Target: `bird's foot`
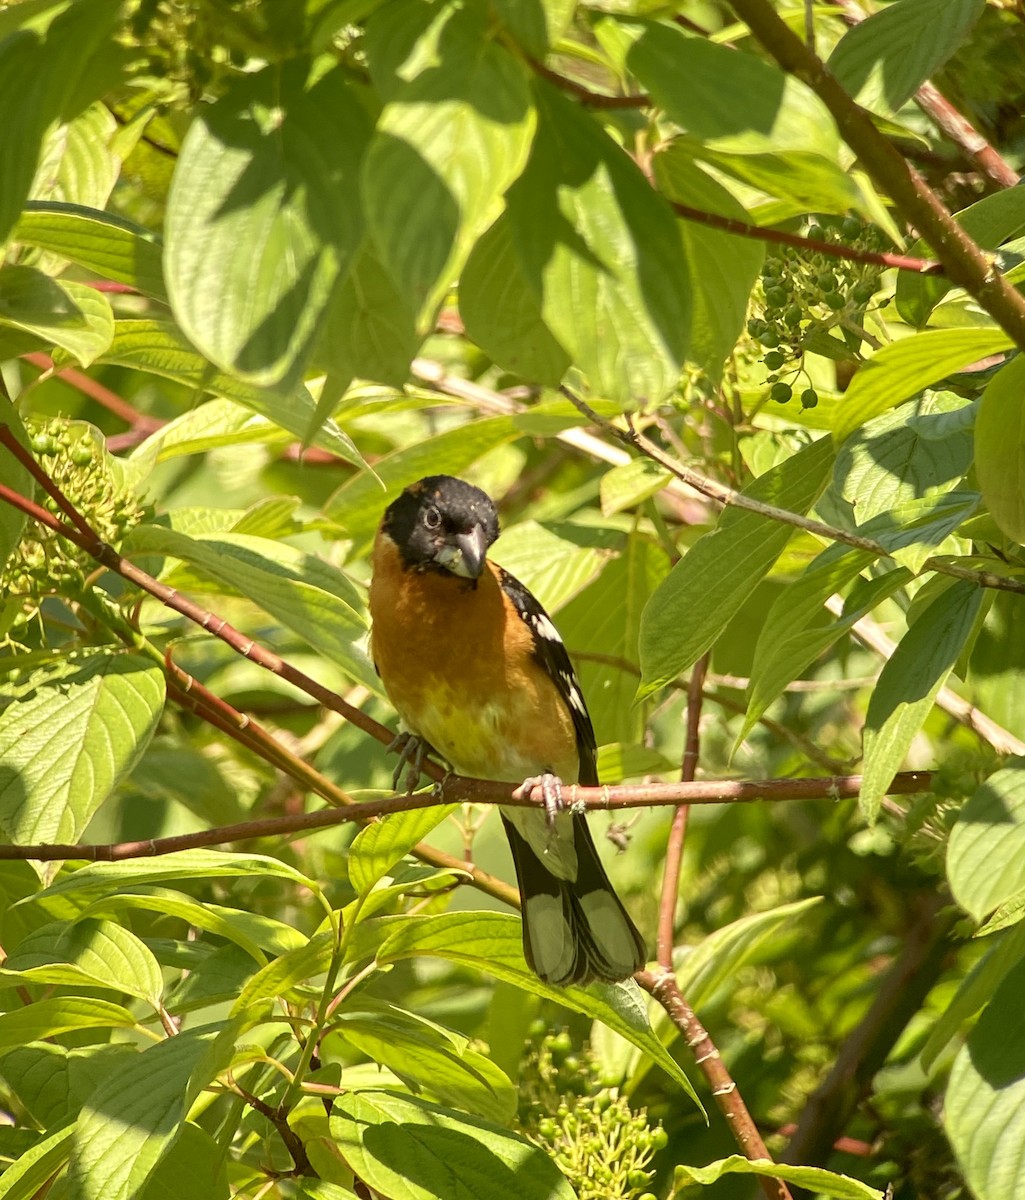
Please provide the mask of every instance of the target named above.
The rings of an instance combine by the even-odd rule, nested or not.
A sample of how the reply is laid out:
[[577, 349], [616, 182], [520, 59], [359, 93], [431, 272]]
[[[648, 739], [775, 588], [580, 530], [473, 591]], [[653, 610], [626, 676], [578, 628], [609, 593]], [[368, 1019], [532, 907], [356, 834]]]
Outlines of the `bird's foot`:
[[566, 805], [563, 796], [561, 779], [549, 771], [542, 774], [525, 779], [514, 794], [517, 798], [527, 797], [535, 787], [540, 787], [542, 793], [545, 813], [549, 825], [554, 826], [557, 816], [566, 810]]
[[393, 789], [398, 793], [403, 770], [407, 771], [404, 795], [411, 795], [419, 783], [425, 757], [435, 751], [426, 740], [406, 731], [398, 733], [387, 748], [389, 752], [398, 752], [399, 760], [393, 774]]

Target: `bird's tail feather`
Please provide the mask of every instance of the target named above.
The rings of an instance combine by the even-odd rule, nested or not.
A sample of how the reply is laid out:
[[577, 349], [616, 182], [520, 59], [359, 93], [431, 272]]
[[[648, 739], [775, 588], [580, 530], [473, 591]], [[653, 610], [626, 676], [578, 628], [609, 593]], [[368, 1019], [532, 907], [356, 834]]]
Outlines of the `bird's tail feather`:
[[530, 966], [541, 979], [558, 986], [583, 985], [594, 980], [616, 982], [629, 977], [646, 962], [646, 951], [643, 940], [608, 880], [583, 815], [573, 816], [573, 832], [578, 872], [575, 882], [555, 877], [512, 823], [503, 814], [503, 820], [510, 843], [522, 900], [524, 954]]

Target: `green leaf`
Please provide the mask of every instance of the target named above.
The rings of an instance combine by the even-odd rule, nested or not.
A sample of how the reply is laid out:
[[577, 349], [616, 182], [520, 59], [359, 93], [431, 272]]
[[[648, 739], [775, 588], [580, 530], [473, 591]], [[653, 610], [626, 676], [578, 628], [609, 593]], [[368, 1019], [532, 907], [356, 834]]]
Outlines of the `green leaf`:
[[886, 791], [932, 707], [936, 695], [957, 660], [970, 635], [982, 601], [982, 590], [971, 583], [956, 581], [927, 605], [901, 640], [893, 656], [884, 665], [869, 703], [864, 730], [864, 754], [863, 777], [859, 800], [867, 819], [874, 820]]
[[540, 298], [532, 288], [516, 250], [513, 227], [505, 216], [499, 218], [474, 246], [460, 278], [459, 305], [468, 337], [503, 368], [527, 380], [553, 387], [560, 383], [570, 365], [570, 358], [543, 320]]
[[859, 619], [910, 579], [910, 573], [902, 568], [889, 572], [852, 593], [841, 617], [835, 619], [824, 608], [825, 601], [839, 589], [852, 582], [875, 558], [871, 553], [851, 550], [839, 556], [827, 549], [807, 569], [804, 575], [780, 593], [772, 605], [758, 636], [748, 690], [748, 707], [744, 723], [734, 744], [734, 753], [768, 707], [816, 658], [848, 632]]
[[191, 925], [237, 945], [263, 966], [267, 960], [265, 950], [277, 956], [305, 944], [307, 939], [294, 927], [264, 915], [192, 900], [169, 890], [153, 888], [145, 894], [129, 893], [109, 896], [94, 903], [83, 913], [83, 917], [117, 916], [126, 911], [136, 910], [153, 912], [179, 918]]
[[36, 1041], [66, 1033], [90, 1029], [117, 1028], [134, 1028], [136, 1020], [123, 1006], [98, 999], [72, 996], [65, 996], [40, 1000], [24, 1007], [0, 1014], [0, 1052]]
[[517, 1094], [507, 1075], [486, 1056], [470, 1047], [469, 1039], [419, 1015], [384, 1003], [376, 1004], [365, 999], [342, 1010], [332, 1031], [375, 1062], [392, 1070], [402, 1079], [411, 1081], [415, 1090], [425, 1089], [429, 1097], [492, 1121], [509, 1123], [516, 1112]]
[[[954, 215], [955, 220], [982, 249], [993, 250], [1009, 239], [1025, 234], [1025, 192], [1018, 188], [1008, 188], [985, 197]], [[900, 271], [897, 278], [895, 299], [899, 314], [909, 325], [923, 327], [935, 307], [954, 285], [946, 276], [927, 276], [913, 271]], [[927, 243], [919, 239], [908, 248], [907, 253], [915, 257], [931, 253]]]
[[967, 1182], [979, 1200], [1017, 1200], [1025, 1173], [1025, 1007], [1021, 1002], [1025, 981], [1025, 960], [1007, 974], [956, 1058], [945, 1098], [944, 1125]]
[[863, 529], [866, 522], [907, 502], [944, 492], [956, 486], [971, 464], [973, 404], [951, 393], [939, 393], [922, 401], [879, 416], [867, 422], [842, 444], [836, 458], [833, 487], [849, 506], [852, 522]]
[[856, 1179], [817, 1167], [792, 1166], [765, 1160], [751, 1160], [737, 1154], [702, 1167], [676, 1165], [673, 1182], [678, 1186], [690, 1184], [709, 1185], [726, 1175], [737, 1174], [780, 1179], [807, 1189], [818, 1197], [827, 1197], [833, 1200], [885, 1200], [883, 1193]]
[[362, 238], [363, 218], [355, 198], [359, 164], [371, 131], [366, 113], [339, 66], [314, 80], [305, 61], [293, 59], [249, 75], [232, 75], [223, 96], [211, 106], [200, 107], [184, 141], [168, 198], [164, 267], [173, 310], [189, 340], [222, 369], [260, 386], [297, 385], [335, 286], [345, 272]]
[[[687, 669], [709, 648], [775, 562], [794, 532], [792, 527], [750, 511], [729, 507], [722, 514], [715, 529], [698, 539], [650, 598], [642, 616], [640, 635], [641, 695], [649, 695]], [[820, 439], [771, 469], [744, 489], [744, 496], [803, 515], [815, 502], [832, 467], [833, 455], [828, 438]]]
[[885, 115], [895, 114], [930, 76], [940, 68], [961, 45], [985, 7], [985, 0], [902, 0], [897, 4], [887, 5], [850, 29], [841, 39], [830, 56], [827, 65], [847, 92], [862, 106]]
[[632, 159], [581, 108], [540, 80], [535, 85], [540, 118], [529, 163], [507, 197], [507, 215], [525, 278], [540, 304], [542, 321], [588, 379], [591, 392], [626, 407], [664, 399], [676, 386], [687, 349], [687, 334], [691, 321], [691, 284], [679, 230], [666, 201], [654, 191]]
[[192, 537], [155, 525], [137, 527], [125, 544], [126, 552], [170, 555], [197, 568], [202, 576], [214, 580], [221, 589], [243, 594], [297, 634], [354, 678], [375, 691], [379, 685], [373, 668], [360, 642], [369, 627], [361, 598], [348, 578], [324, 560], [276, 541], [239, 534], [214, 534]]
[[5, 1168], [0, 1180], [0, 1199], [5, 1200], [35, 1200], [40, 1194], [44, 1194], [48, 1184], [63, 1167], [69, 1157], [74, 1129], [71, 1124], [47, 1136]]
[[543, 59], [567, 32], [572, 22], [576, 6], [573, 0], [545, 0], [541, 3], [524, 3], [520, 0], [494, 0], [494, 7], [516, 40], [534, 56]]
[[[151, 320], [120, 320], [116, 322], [113, 342], [100, 361], [151, 373], [178, 383], [199, 393], [212, 393], [237, 402], [266, 417], [301, 440], [305, 439], [316, 412], [316, 404], [306, 387], [279, 394], [244, 382], [219, 372], [187, 343], [173, 324]], [[357, 466], [365, 466], [362, 457], [349, 437], [329, 420], [313, 439], [313, 444]]]
[[56, 254], [109, 280], [129, 285], [158, 300], [166, 300], [161, 261], [161, 244], [156, 235], [118, 216], [74, 204], [52, 201], [29, 202], [14, 231], [14, 240]]
[[232, 1006], [232, 1016], [249, 1018], [248, 1010], [270, 999], [285, 995], [297, 986], [323, 974], [327, 970], [339, 942], [333, 930], [325, 930], [316, 934], [302, 945], [277, 957], [249, 979]]
[[951, 832], [947, 850], [947, 874], [954, 897], [976, 920], [981, 920], [1025, 888], [1025, 760], [1015, 760], [1010, 764], [992, 774], [964, 805]]
[[[685, 134], [686, 152], [772, 195], [797, 201], [805, 211], [843, 212], [863, 204], [857, 184], [839, 163], [840, 142], [834, 121], [825, 105], [806, 84], [749, 54], [738, 60], [733, 49], [693, 35], [665, 22], [617, 23], [619, 38], [632, 42], [625, 56], [626, 65]], [[707, 205], [678, 195], [678, 201], [703, 208]]]
[[607, 529], [564, 523], [541, 524], [531, 520], [521, 522], [504, 532], [488, 556], [525, 584], [550, 614], [556, 613], [598, 578], [622, 542], [622, 536]]
[[1015, 542], [1025, 542], [1025, 406], [1021, 403], [1025, 383], [1025, 356], [1018, 355], [997, 372], [984, 391], [976, 424], [975, 437], [976, 468], [983, 495], [990, 512], [1002, 531]]
[[206, 880], [216, 878], [279, 878], [307, 888], [319, 895], [321, 891], [315, 881], [277, 859], [256, 854], [197, 849], [176, 852], [149, 859], [137, 859], [111, 863], [98, 862], [64, 874], [47, 888], [25, 899], [27, 903], [56, 896], [83, 896], [93, 898], [142, 885], [180, 882], [193, 879]]
[[375, 1192], [405, 1200], [477, 1200], [484, 1195], [490, 1200], [573, 1200], [570, 1185], [544, 1151], [505, 1128], [413, 1097], [382, 1091], [343, 1094], [334, 1101], [330, 1127], [342, 1155], [358, 1177]]
[[135, 1200], [158, 1164], [182, 1134], [186, 1116], [195, 1098], [230, 1060], [238, 1027], [218, 1024], [189, 1029], [148, 1048], [124, 1063], [103, 1082], [86, 1102], [76, 1128], [69, 1171], [71, 1190], [77, 1200]]
[[420, 343], [410, 302], [398, 289], [382, 266], [372, 243], [365, 239], [345, 277], [336, 288], [328, 307], [314, 358], [317, 363], [338, 377], [370, 380], [401, 388], [408, 380], [410, 363]]
[[159, 1007], [163, 986], [161, 970], [150, 949], [131, 932], [110, 921], [83, 920], [73, 924], [64, 922], [45, 925], [23, 940], [0, 967], [0, 978], [20, 977], [27, 982], [62, 984], [66, 983], [111, 989], [139, 997], [155, 1007]]
[[222, 1146], [206, 1131], [192, 1122], [184, 1122], [180, 1135], [160, 1161], [146, 1183], [140, 1195], [140, 1200], [203, 1200], [228, 1200], [230, 1192], [227, 1175], [228, 1159]]
[[[26, 526], [27, 517], [9, 504], [0, 502], [0, 579], [10, 554], [20, 542]], [[29, 499], [34, 499], [36, 486], [32, 476], [5, 448], [2, 457], [3, 483], [13, 491]], [[21, 445], [28, 451], [30, 445], [28, 436], [13, 404], [3, 400], [0, 404], [0, 421], [10, 430]]]
[[660, 491], [672, 478], [671, 474], [652, 460], [644, 457], [633, 459], [604, 473], [600, 485], [600, 502], [603, 515], [608, 516], [639, 505]]
[[[621, 553], [608, 563], [597, 580], [566, 605], [557, 621], [572, 655], [592, 653], [611, 656], [633, 666], [639, 662], [639, 641], [646, 603], [670, 571], [670, 558], [662, 547], [643, 534], [633, 533], [627, 538]], [[647, 715], [644, 706], [633, 704], [639, 671], [624, 670], [617, 664], [589, 661], [581, 656], [577, 664], [583, 694], [587, 700], [599, 743], [610, 741], [643, 741]]]
[[962, 979], [952, 1000], [936, 1022], [921, 1053], [921, 1061], [924, 1071], [930, 1072], [940, 1053], [957, 1034], [963, 1024], [988, 1003], [998, 986], [1010, 970], [1025, 958], [1025, 923], [1019, 923], [1013, 930], [993, 937], [991, 946], [983, 958], [977, 962], [968, 975]]
[[47, 1041], [36, 1041], [12, 1048], [4, 1054], [2, 1068], [5, 1081], [36, 1123], [43, 1128], [58, 1128], [77, 1117], [82, 1105], [96, 1087], [125, 1055], [131, 1056], [135, 1052], [132, 1046], [122, 1043], [91, 1045], [73, 1049]]
[[625, 56], [626, 65], [676, 124], [697, 139], [721, 149], [746, 153], [787, 149], [814, 151], [834, 160], [840, 144], [835, 124], [826, 106], [807, 84], [749, 54], [738, 59], [734, 49], [693, 35], [670, 23], [652, 22], [616, 22], [623, 38], [631, 42]]
[[58, 282], [35, 268], [9, 265], [0, 270], [0, 325], [28, 333], [68, 352], [83, 366], [88, 366], [108, 349], [112, 341], [114, 326], [112, 311], [106, 297], [85, 285], [68, 281]]
[[390, 932], [376, 954], [381, 963], [427, 954], [482, 970], [525, 991], [559, 1003], [568, 1008], [601, 1021], [651, 1057], [692, 1098], [698, 1101], [689, 1080], [656, 1038], [649, 1023], [642, 994], [632, 981], [615, 985], [593, 985], [587, 989], [575, 987], [558, 988], [544, 983], [527, 967], [523, 957], [520, 918], [507, 914], [477, 912], [451, 912], [433, 916], [401, 917], [389, 923]]
[[[765, 257], [764, 244], [684, 220], [678, 222], [692, 279], [697, 283], [693, 293], [688, 359], [716, 385], [721, 377], [724, 362], [742, 333], [750, 295]], [[751, 217], [726, 189], [693, 163], [680, 147], [671, 146], [654, 157], [655, 174], [662, 192], [672, 201], [749, 223]]]
[[525, 66], [489, 34], [489, 11], [484, 3], [444, 4], [430, 8], [430, 24], [422, 30], [414, 54], [401, 63], [387, 61], [396, 46], [392, 31], [424, 19], [419, 0], [400, 0], [379, 10], [369, 25], [365, 46], [371, 73], [386, 99], [363, 169], [362, 192], [369, 227], [382, 261], [400, 292], [411, 297], [423, 333], [432, 325], [436, 308], [466, 261], [472, 245], [500, 214], [502, 194], [523, 169], [534, 124]]
[[349, 882], [359, 895], [365, 895], [416, 845], [460, 806], [451, 804], [391, 814], [369, 824], [358, 833], [349, 849], [348, 862]]
[[981, 359], [1009, 348], [1013, 341], [1003, 330], [991, 328], [927, 330], [885, 346], [859, 368], [837, 411], [834, 436], [838, 443], [871, 418], [894, 407], [945, 376]]
[[53, 122], [70, 119], [115, 83], [119, 60], [111, 45], [111, 36], [120, 16], [121, 5], [115, 0], [84, 0], [66, 7], [50, 23], [44, 39], [23, 29], [0, 42], [0, 110], [5, 113], [5, 133], [0, 145], [0, 245], [5, 243], [14, 227], [32, 184], [46, 131]]
[[503, 416], [481, 419], [453, 428], [393, 452], [376, 462], [374, 468], [375, 477], [364, 475], [351, 478], [330, 497], [325, 506], [325, 515], [340, 525], [354, 539], [367, 537], [376, 529], [385, 509], [407, 485], [428, 474], [442, 473], [461, 474], [485, 453], [521, 435], [514, 418]]
[[164, 701], [164, 674], [147, 658], [108, 649], [74, 651], [62, 662], [32, 673], [28, 678], [6, 686], [0, 709], [0, 827], [13, 843], [74, 842], [119, 781], [137, 761], [155, 729]]

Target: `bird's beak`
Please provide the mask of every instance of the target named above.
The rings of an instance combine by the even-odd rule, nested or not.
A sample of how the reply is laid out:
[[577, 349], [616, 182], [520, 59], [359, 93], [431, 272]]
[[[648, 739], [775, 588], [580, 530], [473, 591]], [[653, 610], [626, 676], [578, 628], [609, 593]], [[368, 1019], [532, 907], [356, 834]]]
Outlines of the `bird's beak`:
[[487, 545], [485, 531], [482, 526], [477, 525], [468, 531], [455, 534], [446, 543], [436, 557], [438, 562], [453, 574], [467, 579], [476, 580], [482, 574], [486, 557]]

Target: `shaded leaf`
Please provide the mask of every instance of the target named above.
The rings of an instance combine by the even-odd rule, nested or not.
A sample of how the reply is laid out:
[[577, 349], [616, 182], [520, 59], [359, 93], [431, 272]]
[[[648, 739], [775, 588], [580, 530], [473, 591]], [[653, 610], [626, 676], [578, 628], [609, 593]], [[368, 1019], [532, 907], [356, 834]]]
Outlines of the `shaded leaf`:
[[368, 224], [383, 264], [402, 294], [411, 296], [422, 332], [432, 323], [436, 307], [466, 261], [472, 245], [500, 213], [502, 193], [521, 171], [528, 152], [534, 121], [524, 65], [488, 34], [488, 10], [483, 3], [432, 6], [429, 25], [420, 31], [416, 54], [402, 62], [390, 61], [397, 39], [389, 36], [399, 22], [424, 21], [423, 6], [415, 0], [401, 0], [379, 11], [369, 26], [366, 45], [370, 72], [387, 100], [363, 167], [362, 190]]
[[687, 348], [691, 286], [678, 228], [666, 201], [654, 191], [630, 157], [582, 109], [541, 81], [534, 83], [540, 117], [528, 165], [507, 196], [507, 215], [523, 272], [539, 303], [542, 321], [589, 381], [591, 391], [625, 407], [663, 399], [676, 385]]
[[386, 1091], [365, 1091], [335, 1098], [330, 1129], [346, 1162], [369, 1187], [402, 1200], [476, 1200], [485, 1195], [491, 1200], [571, 1200], [574, 1192], [546, 1152], [505, 1128], [428, 1102]]
[[248, 75], [231, 76], [224, 94], [212, 106], [200, 107], [184, 141], [168, 197], [164, 267], [173, 310], [189, 340], [222, 369], [259, 385], [297, 385], [336, 283], [344, 273], [362, 237], [362, 215], [355, 199], [358, 168], [370, 131], [368, 117], [338, 67], [314, 79], [306, 62], [293, 59]]

